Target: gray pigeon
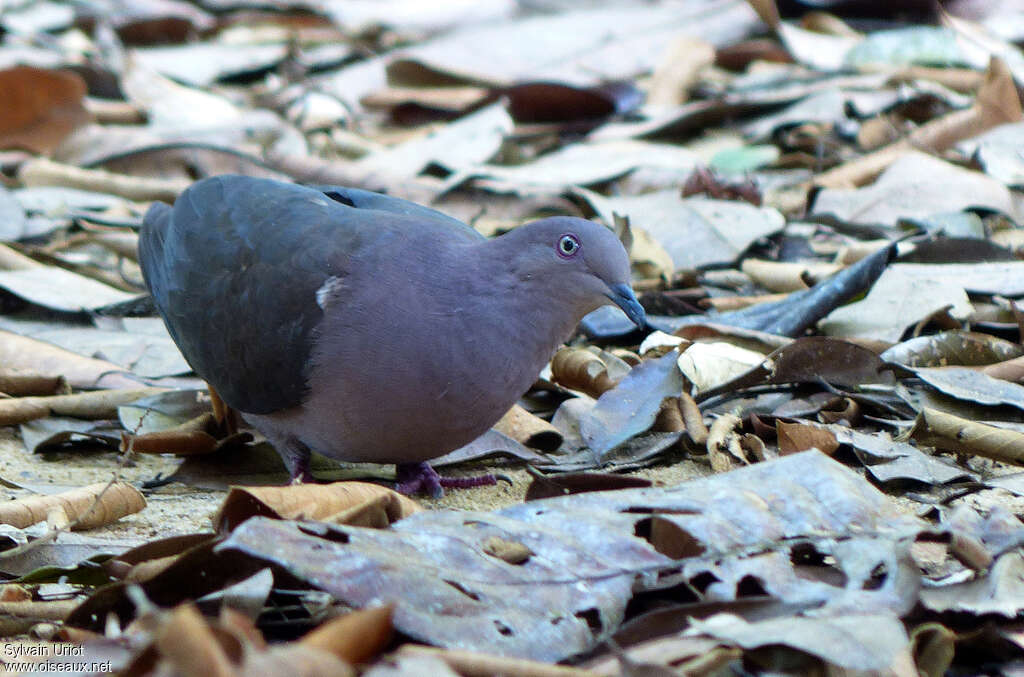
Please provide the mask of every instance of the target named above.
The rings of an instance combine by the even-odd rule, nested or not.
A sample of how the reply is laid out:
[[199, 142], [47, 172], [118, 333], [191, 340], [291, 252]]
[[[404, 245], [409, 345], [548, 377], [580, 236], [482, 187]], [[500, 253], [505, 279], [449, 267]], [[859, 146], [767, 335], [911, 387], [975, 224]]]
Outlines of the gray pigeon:
[[439, 478], [426, 462], [468, 443], [489, 429], [533, 383], [540, 370], [585, 314], [608, 302], [618, 305], [639, 326], [646, 318], [631, 289], [628, 255], [610, 229], [580, 218], [552, 217], [531, 223], [489, 240], [465, 224], [432, 209], [376, 193], [341, 187], [305, 187], [271, 180], [225, 175], [197, 181], [171, 205], [156, 202], [144, 217], [138, 255], [146, 281], [169, 332], [196, 373], [275, 445], [294, 478], [308, 478], [310, 450], [347, 462], [398, 463], [399, 489], [439, 491]]

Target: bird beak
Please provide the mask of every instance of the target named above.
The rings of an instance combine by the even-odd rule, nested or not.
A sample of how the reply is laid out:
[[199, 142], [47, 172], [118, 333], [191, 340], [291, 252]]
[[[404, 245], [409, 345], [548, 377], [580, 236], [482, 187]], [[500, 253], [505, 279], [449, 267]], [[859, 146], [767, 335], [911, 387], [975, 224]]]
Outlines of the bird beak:
[[629, 285], [622, 283], [613, 285], [609, 285], [609, 291], [605, 294], [613, 303], [620, 307], [632, 322], [642, 329], [646, 326], [646, 317], [644, 309], [638, 301], [633, 291]]

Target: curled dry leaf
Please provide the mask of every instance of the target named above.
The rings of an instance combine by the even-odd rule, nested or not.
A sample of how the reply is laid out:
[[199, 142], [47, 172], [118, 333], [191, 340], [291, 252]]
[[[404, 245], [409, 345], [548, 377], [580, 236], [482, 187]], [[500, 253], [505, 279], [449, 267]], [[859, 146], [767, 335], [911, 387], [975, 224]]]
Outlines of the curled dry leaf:
[[0, 425], [10, 425], [29, 421], [51, 415], [57, 415], [88, 419], [115, 418], [119, 406], [165, 391], [161, 388], [143, 388], [130, 390], [107, 390], [40, 397], [25, 397], [0, 400]]
[[157, 454], [168, 453], [180, 456], [202, 455], [214, 452], [217, 447], [217, 439], [203, 430], [169, 430], [148, 433], [131, 438], [131, 450], [141, 453], [153, 453]]
[[219, 425], [213, 412], [206, 412], [175, 427], [136, 435], [131, 438], [131, 447], [133, 451], [141, 453], [170, 453], [181, 456], [197, 455], [211, 453], [217, 450], [220, 441], [217, 436]]
[[696, 401], [684, 389], [679, 396], [679, 408], [684, 420], [687, 433], [693, 442], [697, 445], [703, 445], [707, 442], [709, 431], [704, 423], [703, 416]]
[[0, 392], [14, 397], [31, 396], [43, 396], [70, 393], [70, 389], [63, 377], [46, 375], [17, 369], [3, 368], [0, 372]]
[[326, 485], [301, 484], [282, 487], [233, 487], [212, 520], [220, 531], [230, 531], [247, 519], [256, 515], [270, 516], [280, 519], [309, 519], [347, 523], [367, 503], [380, 507], [386, 516], [386, 522], [391, 523], [423, 509], [414, 501], [388, 488], [366, 482], [337, 482]]
[[919, 443], [935, 447], [939, 449], [972, 455], [977, 455], [1016, 465], [1024, 465], [1024, 433], [1013, 430], [1005, 429], [962, 418], [929, 408], [923, 408], [919, 414], [910, 432], [910, 437]]
[[561, 432], [547, 421], [532, 414], [518, 404], [512, 407], [493, 427], [498, 431], [508, 436], [526, 446], [547, 451], [553, 451], [561, 445], [563, 440]]
[[788, 292], [804, 290], [842, 269], [842, 265], [818, 262], [808, 263], [786, 262], [780, 262], [757, 259], [745, 259], [741, 266], [741, 270], [764, 288], [774, 292]]
[[99, 483], [54, 495], [40, 495], [11, 501], [0, 504], [0, 523], [22, 528], [46, 520], [58, 526], [70, 525], [72, 529], [83, 530], [106, 525], [124, 516], [140, 512], [146, 505], [145, 499], [139, 491], [125, 482]]
[[652, 482], [646, 478], [609, 472], [570, 472], [547, 475], [528, 469], [533, 478], [527, 489], [524, 500], [529, 501], [584, 492], [603, 491], [652, 486]]
[[731, 414], [721, 415], [712, 425], [707, 440], [707, 447], [712, 469], [716, 472], [725, 472], [732, 469], [743, 459], [743, 453], [740, 444], [740, 434], [738, 430], [741, 424], [741, 420], [738, 416]]
[[352, 667], [329, 652], [295, 643], [267, 648], [257, 630], [252, 627], [243, 627], [244, 619], [236, 615], [211, 627], [192, 603], [181, 605], [164, 617], [154, 634], [153, 648], [157, 654], [157, 674], [172, 672], [183, 677], [254, 677], [277, 674], [288, 674], [293, 676], [352, 677], [355, 673]]
[[552, 379], [567, 388], [581, 391], [596, 398], [606, 391], [614, 387], [615, 383], [610, 377], [606, 366], [600, 358], [592, 352], [582, 348], [570, 347], [562, 347], [556, 353], [551, 362]]

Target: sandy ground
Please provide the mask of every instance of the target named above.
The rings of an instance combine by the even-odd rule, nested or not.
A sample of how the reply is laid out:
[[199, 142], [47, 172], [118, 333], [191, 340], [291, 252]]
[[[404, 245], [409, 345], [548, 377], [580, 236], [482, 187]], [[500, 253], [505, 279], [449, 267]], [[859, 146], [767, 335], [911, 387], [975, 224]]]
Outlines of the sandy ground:
[[[137, 486], [160, 475], [169, 476], [183, 460], [171, 456], [138, 454], [133, 461], [119, 468], [118, 455], [109, 450], [60, 452], [41, 455], [28, 453], [16, 427], [0, 428], [0, 479], [20, 485], [26, 489], [2, 488], [3, 494], [9, 499], [24, 497], [36, 492], [49, 494], [108, 480], [118, 471], [124, 480]], [[162, 537], [211, 530], [210, 520], [227, 491], [204, 489], [173, 482], [146, 493], [148, 505], [142, 512], [123, 518], [116, 523], [88, 533], [95, 536], [109, 537], [113, 540]], [[496, 468], [476, 467], [448, 472], [453, 475], [466, 475], [494, 471], [511, 478], [512, 484], [501, 482], [494, 486], [448, 491], [442, 499], [415, 497], [424, 507], [469, 510], [490, 510], [521, 502], [531, 479], [525, 470], [506, 467]], [[651, 479], [656, 485], [669, 486], [709, 473], [709, 469], [701, 462], [683, 461], [673, 465], [644, 469], [633, 474]]]
[[[137, 455], [134, 461], [119, 468], [118, 455], [110, 450], [88, 452], [76, 451], [37, 455], [27, 453], [16, 427], [0, 428], [0, 479], [20, 485], [26, 489], [1, 488], [8, 499], [27, 496], [34, 492], [49, 494], [108, 480], [118, 471], [123, 479], [138, 486], [143, 482], [172, 474], [182, 459], [164, 455]], [[148, 540], [174, 535], [210, 531], [212, 517], [226, 494], [224, 490], [203, 489], [173, 482], [146, 492], [148, 504], [143, 511], [123, 518], [114, 524], [87, 532], [91, 536], [118, 542]], [[435, 509], [490, 510], [521, 502], [531, 479], [525, 470], [504, 467], [494, 468], [478, 465], [456, 471], [446, 470], [449, 475], [467, 475], [490, 471], [498, 472], [512, 479], [512, 485], [502, 482], [494, 486], [448, 491], [442, 499], [415, 497], [423, 506]], [[694, 478], [712, 474], [703, 458], [647, 468], [631, 473], [652, 480], [656, 486], [673, 486]], [[995, 504], [1018, 515], [1024, 514], [1024, 499], [1002, 490], [984, 490], [956, 500], [950, 504], [965, 503], [986, 514]], [[890, 492], [891, 498], [909, 512], [923, 514], [929, 506]], [[978, 459], [979, 470], [1003, 473], [1019, 470], [1014, 468], [995, 468], [992, 463]]]

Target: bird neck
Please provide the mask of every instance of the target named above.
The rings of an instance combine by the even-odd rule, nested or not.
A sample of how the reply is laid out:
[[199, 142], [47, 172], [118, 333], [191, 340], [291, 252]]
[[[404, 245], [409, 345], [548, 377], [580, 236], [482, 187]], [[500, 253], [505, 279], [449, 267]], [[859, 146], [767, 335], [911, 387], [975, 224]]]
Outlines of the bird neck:
[[490, 297], [490, 302], [503, 309], [502, 317], [508, 318], [507, 330], [509, 337], [525, 349], [544, 355], [545, 362], [557, 347], [569, 337], [585, 312], [575, 307], [574, 298], [559, 283], [534, 264], [536, 253], [524, 250], [508, 235], [478, 243], [483, 266], [477, 282], [486, 285], [485, 295]]

